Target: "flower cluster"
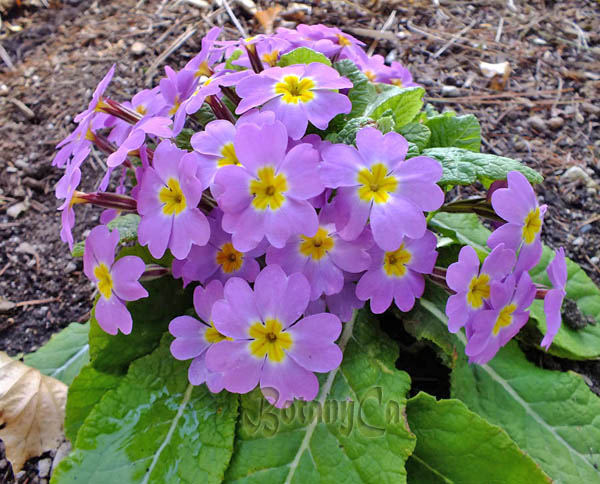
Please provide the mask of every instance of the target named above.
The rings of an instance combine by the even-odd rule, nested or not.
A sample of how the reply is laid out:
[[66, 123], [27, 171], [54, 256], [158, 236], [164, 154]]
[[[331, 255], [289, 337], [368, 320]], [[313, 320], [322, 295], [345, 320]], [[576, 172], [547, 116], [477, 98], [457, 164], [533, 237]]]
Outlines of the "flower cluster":
[[[334, 118], [350, 113], [353, 82], [336, 71], [336, 63], [347, 58], [375, 85], [415, 86], [409, 71], [396, 62], [386, 66], [381, 56], [367, 56], [360, 41], [333, 27], [300, 25], [296, 30], [279, 29], [276, 34], [235, 41], [218, 41], [219, 28], [212, 29], [202, 41], [202, 50], [179, 72], [167, 67], [157, 87], [139, 92], [128, 102], [118, 102], [105, 96], [114, 67], [99, 84], [87, 109], [75, 118], [78, 127], [60, 145], [53, 164], [66, 170], [56, 189], [63, 216], [62, 239], [71, 245], [76, 203], [93, 203], [107, 209], [100, 218], [103, 225], [122, 212], [139, 214], [138, 241], [155, 260], [172, 255], [171, 275], [193, 285], [196, 316], [179, 316], [170, 323], [173, 357], [191, 361], [188, 378], [192, 384], [206, 383], [211, 391], [248, 392], [259, 385], [270, 402], [280, 407], [297, 398], [309, 400], [317, 396], [319, 385], [314, 372], [329, 372], [341, 364], [342, 354], [335, 342], [354, 311], [369, 301], [372, 312], [381, 313], [393, 305], [405, 312], [411, 310], [425, 289], [425, 275], [433, 273], [437, 258], [435, 234], [427, 228], [426, 214], [442, 207], [445, 194], [438, 184], [443, 172], [439, 161], [423, 156], [408, 158], [409, 142], [397, 132], [382, 133], [373, 122], [357, 131], [354, 144], [331, 143], [323, 134]], [[539, 259], [541, 248], [539, 237], [544, 208], [538, 206], [529, 183], [517, 173], [509, 174], [509, 188], [495, 192], [492, 206], [507, 222], [489, 238], [493, 250], [480, 269], [476, 253], [465, 246], [458, 262], [448, 269], [448, 287], [456, 292], [448, 301], [451, 332], [465, 326], [470, 340], [467, 350], [473, 361], [485, 361], [523, 325], [535, 291], [527, 272]], [[102, 225], [93, 229], [85, 244], [85, 273], [99, 288], [95, 316], [101, 327], [112, 334], [131, 331], [132, 321], [124, 302], [148, 296], [138, 280], [148, 269], [140, 257], [127, 256], [113, 262], [119, 235]], [[107, 155], [107, 171], [95, 193], [80, 192], [81, 166], [94, 147]], [[551, 280], [557, 288], [549, 292], [548, 311], [559, 312], [565, 283], [558, 261]], [[314, 62], [292, 64], [288, 60], [304, 50], [317, 56]], [[549, 335], [557, 332], [556, 318], [549, 321]]]

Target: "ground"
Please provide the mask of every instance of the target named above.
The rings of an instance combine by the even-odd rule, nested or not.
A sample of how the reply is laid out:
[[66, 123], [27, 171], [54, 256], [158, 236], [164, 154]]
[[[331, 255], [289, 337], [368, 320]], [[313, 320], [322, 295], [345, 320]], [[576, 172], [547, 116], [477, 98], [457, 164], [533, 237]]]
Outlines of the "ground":
[[[293, 27], [297, 22], [333, 24], [359, 37], [375, 52], [404, 63], [427, 90], [427, 100], [437, 108], [476, 114], [482, 124], [483, 151], [519, 159], [542, 173], [546, 180], [536, 188], [539, 198], [548, 205], [543, 237], [550, 247], [564, 246], [568, 256], [577, 261], [596, 282], [600, 282], [600, 128], [600, 7], [592, 0], [518, 2], [494, 0], [465, 1], [345, 1], [281, 2], [282, 8], [270, 21], [264, 13], [259, 23], [252, 9], [265, 10], [272, 2], [229, 1], [235, 18], [247, 33], [263, 32], [266, 27]], [[201, 36], [213, 25], [225, 25], [226, 37], [235, 38], [240, 35], [225, 7], [220, 2], [148, 0], [93, 1], [55, 0], [46, 8], [37, 8], [23, 1], [3, 15], [0, 33], [0, 254], [0, 349], [13, 355], [34, 350], [68, 323], [88, 319], [92, 298], [92, 288], [83, 275], [81, 259], [73, 259], [59, 237], [60, 220], [52, 190], [61, 173], [51, 166], [55, 145], [73, 129], [72, 118], [86, 106], [94, 88], [114, 62], [118, 69], [108, 94], [123, 101], [159, 78], [165, 64], [179, 68], [199, 50]], [[501, 78], [491, 81], [481, 73], [481, 61], [492, 63], [509, 62], [510, 73], [503, 87]], [[97, 222], [97, 210], [77, 207], [76, 241]], [[93, 190], [102, 175], [102, 159], [96, 158], [85, 165], [83, 188]], [[35, 461], [18, 482], [39, 482]], [[597, 364], [574, 368], [591, 374], [599, 372]], [[565, 368], [559, 361], [541, 363]], [[0, 482], [6, 468], [0, 459]]]

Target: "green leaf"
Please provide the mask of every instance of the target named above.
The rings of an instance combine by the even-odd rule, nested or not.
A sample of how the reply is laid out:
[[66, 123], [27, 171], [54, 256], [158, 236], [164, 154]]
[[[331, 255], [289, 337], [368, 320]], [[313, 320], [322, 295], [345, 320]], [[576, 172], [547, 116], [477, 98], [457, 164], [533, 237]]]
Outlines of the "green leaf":
[[35, 368], [44, 374], [60, 380], [69, 386], [83, 366], [89, 361], [89, 347], [88, 343], [89, 323], [82, 324], [78, 323], [72, 323], [64, 329], [58, 333], [53, 334], [48, 342], [36, 351], [24, 356], [24, 361], [27, 365]]
[[423, 124], [419, 123], [408, 123], [396, 131], [403, 136], [407, 141], [416, 144], [420, 151], [427, 146], [431, 133], [428, 127]]
[[395, 122], [393, 116], [394, 115], [387, 115], [380, 117], [377, 121], [377, 129], [384, 134], [389, 132], [394, 131], [395, 126]]
[[[429, 222], [431, 227], [463, 244], [471, 245], [478, 253], [482, 260], [489, 252], [486, 242], [491, 232], [482, 225], [478, 217], [472, 214], [456, 214], [439, 212]], [[578, 360], [600, 358], [600, 324], [586, 326], [579, 330], [574, 330], [563, 324], [547, 352], [556, 356]], [[574, 262], [567, 258], [567, 271], [568, 277], [566, 287], [567, 298], [576, 302], [577, 306], [583, 314], [593, 316], [600, 323], [600, 290], [581, 268]], [[532, 279], [535, 283], [551, 286], [546, 273], [546, 268], [554, 256], [554, 251], [545, 246], [539, 263], [530, 272]], [[546, 328], [545, 318], [542, 300], [535, 300], [531, 308], [531, 316], [541, 334], [545, 334]]]
[[374, 122], [371, 118], [365, 117], [358, 117], [349, 120], [346, 124], [337, 134], [336, 143], [342, 143], [351, 145], [355, 144], [357, 132], [364, 127], [373, 124]]
[[457, 117], [454, 112], [446, 112], [441, 115], [428, 119], [424, 124], [430, 129], [431, 135], [429, 142], [428, 147], [455, 147], [479, 153], [481, 145], [481, 127], [476, 117], [471, 114]]
[[306, 47], [299, 47], [286, 54], [282, 55], [277, 65], [283, 67], [298, 64], [322, 63], [328, 66], [332, 65], [330, 60], [323, 54]]
[[504, 430], [491, 424], [470, 410], [459, 400], [444, 400], [438, 401], [430, 395], [422, 392], [407, 401], [407, 416], [410, 427], [417, 437], [416, 449], [407, 462], [408, 481], [414, 483], [469, 483], [490, 482], [522, 484], [547, 483], [552, 481], [530, 457], [525, 454], [510, 438]]
[[449, 147], [451, 148], [429, 148], [422, 151], [423, 155], [431, 157], [439, 161], [443, 167], [443, 174], [438, 184], [443, 185], [470, 185], [478, 181], [487, 187], [495, 180], [505, 180], [509, 171], [519, 171], [532, 183], [539, 183], [544, 179], [539, 173], [516, 160], [490, 154], [474, 153], [465, 149]]
[[340, 368], [320, 378], [320, 393], [314, 402], [295, 402], [289, 409], [279, 410], [265, 404], [264, 398], [256, 392], [242, 397], [241, 416], [237, 431], [236, 450], [226, 475], [227, 482], [261, 483], [306, 482], [337, 483], [341, 482], [400, 483], [406, 482], [405, 462], [412, 451], [415, 443], [404, 417], [405, 396], [410, 386], [408, 374], [395, 370], [395, 361], [398, 355], [397, 345], [378, 329], [374, 320], [362, 311], [356, 320], [346, 323], [339, 344], [344, 351], [344, 359]]
[[[466, 339], [461, 331], [455, 335], [448, 333], [444, 338], [450, 341], [452, 347], [449, 354], [453, 360], [451, 382], [452, 396], [461, 400], [472, 410], [490, 422], [503, 428], [520, 448], [530, 455], [550, 477], [561, 483], [576, 484], [600, 481], [600, 473], [596, 467], [600, 458], [600, 398], [592, 393], [581, 376], [572, 372], [560, 372], [541, 369], [528, 361], [513, 340], [506, 346], [486, 365], [469, 364], [464, 354]], [[419, 302], [420, 312], [418, 316], [422, 334], [438, 334], [447, 327], [443, 298], [433, 299], [421, 298]], [[439, 330], [425, 329], [421, 326], [439, 326]]]
[[237, 418], [238, 396], [230, 393], [210, 394], [205, 385], [194, 387], [187, 380], [187, 363], [175, 360], [168, 349], [171, 338], [167, 335], [153, 353], [134, 362], [117, 388], [108, 392], [92, 410], [79, 430], [74, 451], [60, 463], [52, 478], [52, 484], [87, 483], [91, 484], [122, 483], [183, 483], [220, 483], [231, 456]]
[[133, 322], [133, 328], [131, 334], [125, 335], [120, 332], [116, 335], [109, 335], [100, 328], [92, 312], [90, 334], [90, 354], [93, 367], [98, 370], [110, 373], [124, 373], [130, 362], [153, 351], [159, 344], [161, 336], [167, 329], [169, 323], [174, 317], [184, 314], [186, 310], [192, 306], [191, 290], [185, 291], [169, 277], [165, 277], [144, 283], [150, 297], [128, 303], [127, 306], [132, 316]]
[[[136, 214], [125, 214], [117, 217], [107, 224], [108, 227], [112, 232], [115, 228], [119, 230], [120, 239], [120, 243], [124, 243], [138, 240], [137, 239], [137, 230], [140, 220], [140, 216]], [[85, 241], [81, 241], [74, 245], [71, 255], [74, 257], [83, 257], [85, 246]]]
[[382, 116], [384, 112], [390, 109], [393, 111], [396, 128], [400, 128], [412, 121], [414, 117], [418, 114], [423, 105], [423, 96], [425, 92], [423, 88], [419, 87], [400, 88], [395, 86], [391, 86], [377, 97], [374, 102], [369, 104], [364, 115], [377, 119]]
[[70, 441], [74, 444], [79, 429], [87, 416], [95, 405], [100, 401], [101, 397], [109, 391], [117, 387], [125, 375], [117, 375], [98, 371], [89, 364], [82, 368], [81, 372], [77, 375], [69, 387], [66, 407], [65, 426], [65, 434]]
[[235, 71], [240, 71], [245, 69], [241, 66], [236, 64], [233, 64], [233, 61], [237, 60], [242, 56], [243, 52], [241, 49], [237, 49], [233, 51], [233, 52], [230, 56], [230, 57], [226, 59], [225, 68], [225, 69]]

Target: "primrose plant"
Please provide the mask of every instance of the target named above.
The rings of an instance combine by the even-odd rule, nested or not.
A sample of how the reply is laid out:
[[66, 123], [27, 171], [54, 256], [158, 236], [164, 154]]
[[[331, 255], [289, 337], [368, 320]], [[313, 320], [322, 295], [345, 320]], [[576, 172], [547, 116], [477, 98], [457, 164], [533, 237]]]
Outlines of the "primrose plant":
[[[65, 430], [75, 449], [56, 471], [53, 482], [116, 482], [218, 482], [224, 479], [269, 482], [313, 482], [346, 479], [352, 482], [405, 482], [407, 474], [421, 483], [425, 467], [444, 469], [440, 449], [429, 456], [427, 446], [453, 445], [425, 437], [424, 413], [429, 411], [433, 428], [440, 428], [444, 410], [424, 393], [408, 401], [409, 376], [395, 368], [396, 343], [379, 328], [377, 314], [386, 313], [386, 328], [400, 327], [434, 347], [453, 371], [476, 372], [519, 350], [514, 338], [534, 350], [540, 346], [562, 357], [571, 351], [568, 328], [561, 328], [561, 306], [569, 291], [565, 254], [544, 249], [540, 238], [546, 206], [539, 204], [532, 186], [542, 177], [516, 160], [480, 153], [480, 128], [476, 118], [424, 107], [424, 92], [403, 65], [365, 54], [364, 43], [334, 27], [302, 25], [235, 41], [219, 40], [220, 28], [214, 28], [203, 38], [201, 51], [178, 72], [169, 67], [156, 87], [139, 92], [128, 101], [108, 96], [114, 65], [98, 85], [87, 108], [75, 118], [76, 128], [61, 144], [52, 164], [65, 171], [56, 188], [62, 216], [61, 236], [76, 255], [83, 255], [84, 272], [98, 289], [89, 332], [89, 361], [70, 387]], [[533, 463], [543, 461], [519, 431], [462, 398], [453, 378], [453, 397], [453, 415], [471, 418], [468, 433], [505, 426], [496, 443], [508, 467], [481, 460], [500, 482], [512, 466], [530, 483], [561, 475], [559, 471]], [[72, 233], [79, 204], [91, 204], [105, 209], [84, 242], [74, 244]], [[93, 192], [81, 191], [82, 166], [94, 150], [106, 155], [106, 170]], [[485, 197], [460, 198], [454, 186], [475, 184], [488, 191]], [[494, 227], [492, 234], [479, 219]]]

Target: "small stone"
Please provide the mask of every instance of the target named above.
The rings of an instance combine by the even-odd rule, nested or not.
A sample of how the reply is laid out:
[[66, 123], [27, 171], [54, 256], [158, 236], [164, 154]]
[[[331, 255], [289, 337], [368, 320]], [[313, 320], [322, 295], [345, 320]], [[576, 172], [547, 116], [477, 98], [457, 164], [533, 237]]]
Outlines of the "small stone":
[[579, 246], [584, 244], [584, 240], [583, 237], [578, 237], [573, 240], [572, 245]]
[[456, 86], [448, 85], [444, 85], [442, 88], [441, 92], [442, 96], [447, 97], [455, 97], [460, 96], [460, 94], [459, 90]]
[[583, 124], [585, 121], [585, 119], [581, 113], [577, 112], [575, 115], [575, 120], [578, 122], [576, 123]]
[[76, 264], [74, 262], [70, 261], [66, 266], [65, 269], [65, 273], [70, 273], [74, 272], [77, 268]]
[[23, 253], [32, 255], [36, 255], [37, 251], [35, 247], [29, 243], [27, 242], [23, 242], [19, 244], [19, 246], [14, 250], [18, 253]]
[[51, 466], [52, 462], [50, 458], [46, 458], [39, 461], [38, 462], [38, 468], [39, 476], [42, 478], [49, 476]]
[[598, 264], [600, 262], [600, 258], [596, 256], [594, 256], [590, 258], [590, 261], [594, 264]]
[[599, 115], [600, 113], [600, 107], [588, 102], [584, 102], [580, 104], [580, 105], [583, 111], [589, 114], [595, 115]]
[[594, 187], [596, 183], [589, 175], [585, 170], [578, 166], [572, 166], [561, 175], [561, 178], [571, 181], [580, 181], [584, 183], [588, 186]]
[[544, 131], [546, 127], [546, 122], [539, 116], [531, 116], [527, 121], [530, 126], [534, 129], [538, 131]]
[[131, 52], [135, 55], [141, 55], [145, 52], [147, 48], [145, 44], [139, 41], [135, 41], [131, 46]]
[[535, 37], [532, 41], [535, 45], [546, 45], [547, 43], [545, 40], [539, 37]]
[[563, 126], [565, 122], [563, 118], [558, 116], [554, 117], [553, 117], [548, 120], [548, 124], [552, 130], [553, 128], [554, 130], [559, 129]]
[[25, 201], [21, 201], [13, 205], [6, 210], [7, 214], [14, 219], [15, 219], [22, 213], [29, 209], [29, 203]]

